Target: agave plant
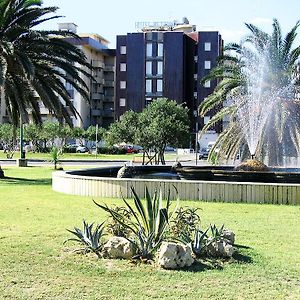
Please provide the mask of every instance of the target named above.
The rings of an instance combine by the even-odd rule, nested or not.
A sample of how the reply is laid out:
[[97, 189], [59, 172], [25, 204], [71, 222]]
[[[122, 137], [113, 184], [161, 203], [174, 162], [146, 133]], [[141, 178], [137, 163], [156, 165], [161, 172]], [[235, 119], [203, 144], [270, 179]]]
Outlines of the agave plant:
[[[130, 218], [126, 217], [115, 210], [105, 205], [101, 205], [94, 201], [97, 206], [109, 213], [114, 220], [129, 230], [131, 234], [127, 239], [135, 245], [136, 251], [136, 256], [133, 257], [134, 259], [151, 260], [155, 252], [161, 244], [165, 237], [165, 233], [168, 226], [170, 217], [174, 214], [169, 212], [171, 203], [170, 200], [170, 191], [166, 200], [166, 207], [162, 207], [162, 191], [155, 191], [152, 198], [146, 186], [145, 190], [146, 196], [145, 205], [135, 191], [133, 187], [130, 187], [134, 197], [134, 205], [130, 205], [128, 201], [123, 198], [124, 203], [133, 216]], [[177, 197], [177, 205], [179, 200]]]
[[211, 233], [211, 237], [212, 237], [214, 241], [218, 241], [223, 238], [224, 224], [219, 228], [214, 224], [212, 226], [211, 223], [209, 228]]
[[74, 231], [68, 229], [66, 230], [76, 236], [76, 238], [70, 238], [65, 241], [64, 244], [69, 241], [74, 241], [80, 243], [86, 247], [84, 249], [86, 252], [91, 251], [94, 253], [99, 257], [101, 257], [100, 253], [102, 246], [101, 239], [104, 235], [104, 222], [96, 226], [94, 230], [93, 229], [94, 223], [90, 224], [86, 223], [88, 222], [83, 221], [83, 230], [80, 229], [76, 227], [74, 227]]

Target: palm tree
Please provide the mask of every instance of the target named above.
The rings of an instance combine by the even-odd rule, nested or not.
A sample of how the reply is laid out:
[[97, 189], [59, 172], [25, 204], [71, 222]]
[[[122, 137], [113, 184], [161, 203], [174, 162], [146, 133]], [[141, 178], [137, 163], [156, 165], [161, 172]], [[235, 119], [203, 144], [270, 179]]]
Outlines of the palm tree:
[[47, 31], [37, 30], [36, 26], [58, 16], [48, 15], [56, 12], [57, 7], [42, 7], [42, 0], [0, 0], [0, 86], [3, 93], [9, 117], [14, 126], [20, 123], [20, 116], [23, 121], [27, 122], [29, 111], [36, 123], [42, 123], [39, 104], [40, 100], [52, 112], [59, 122], [65, 121], [72, 126], [71, 114], [78, 117], [78, 113], [72, 103], [63, 82], [69, 83], [88, 100], [89, 98], [88, 87], [82, 79], [81, 75], [91, 76], [89, 70], [90, 66], [81, 50], [63, 39], [67, 37], [80, 38], [71, 32], [52, 30]]
[[[300, 146], [298, 142], [300, 135], [300, 104], [295, 95], [299, 92], [300, 82], [299, 77], [295, 76], [297, 60], [300, 54], [300, 46], [293, 47], [299, 25], [299, 21], [287, 34], [284, 39], [278, 21], [274, 18], [272, 34], [268, 34], [252, 24], [245, 24], [251, 33], [244, 38], [240, 44], [229, 43], [225, 48], [225, 54], [220, 58], [216, 67], [202, 81], [218, 80], [218, 84], [214, 92], [201, 103], [199, 109], [202, 116], [214, 108], [221, 107], [210, 120], [208, 124], [203, 128], [203, 133], [214, 124], [222, 120], [225, 115], [229, 116], [229, 124], [220, 135], [214, 147], [221, 149], [218, 153], [219, 158], [234, 158], [242, 148], [247, 155], [252, 155], [260, 159], [269, 158], [269, 164], [281, 164], [283, 156], [300, 156]], [[283, 147], [288, 143], [290, 147]]]

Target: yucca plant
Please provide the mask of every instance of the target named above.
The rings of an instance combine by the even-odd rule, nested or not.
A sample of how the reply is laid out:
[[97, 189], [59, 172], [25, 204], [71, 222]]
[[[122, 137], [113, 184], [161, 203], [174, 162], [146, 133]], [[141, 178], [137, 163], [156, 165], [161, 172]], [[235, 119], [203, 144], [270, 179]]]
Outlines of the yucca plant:
[[54, 169], [57, 170], [57, 166], [60, 162], [60, 158], [62, 155], [62, 150], [55, 146], [53, 147], [52, 148], [50, 152], [51, 161], [54, 165]]
[[199, 208], [182, 207], [178, 207], [180, 208], [176, 210], [175, 215], [173, 219], [170, 223], [170, 233], [175, 237], [179, 237], [183, 235], [187, 235], [191, 237], [195, 231], [200, 225], [200, 220], [201, 222], [200, 216], [198, 213]]
[[93, 229], [94, 223], [90, 224], [86, 223], [88, 222], [83, 221], [83, 230], [80, 229], [76, 227], [74, 227], [74, 231], [68, 229], [66, 230], [76, 236], [76, 238], [70, 238], [65, 241], [64, 244], [69, 241], [74, 241], [80, 243], [86, 247], [82, 249], [87, 252], [91, 251], [97, 255], [99, 257], [101, 257], [100, 250], [101, 252], [102, 245], [101, 240], [104, 235], [104, 224], [105, 222], [102, 223], [97, 225], [93, 231]]
[[[129, 210], [132, 214], [132, 218], [128, 218], [106, 205], [101, 205], [94, 201], [96, 205], [110, 214], [116, 222], [118, 222], [123, 226], [128, 229], [131, 234], [132, 235], [126, 238], [135, 245], [136, 251], [136, 255], [132, 259], [140, 259], [143, 261], [147, 261], [152, 259], [155, 252], [161, 244], [165, 237], [165, 233], [168, 226], [170, 217], [174, 214], [169, 212], [171, 203], [170, 200], [170, 190], [166, 200], [166, 207], [162, 207], [162, 191], [155, 191], [152, 198], [146, 186], [145, 190], [146, 198], [144, 203], [136, 193], [133, 187], [130, 187], [134, 197], [134, 205], [130, 205], [128, 201], [123, 198], [123, 200]], [[177, 196], [177, 205], [179, 200]]]

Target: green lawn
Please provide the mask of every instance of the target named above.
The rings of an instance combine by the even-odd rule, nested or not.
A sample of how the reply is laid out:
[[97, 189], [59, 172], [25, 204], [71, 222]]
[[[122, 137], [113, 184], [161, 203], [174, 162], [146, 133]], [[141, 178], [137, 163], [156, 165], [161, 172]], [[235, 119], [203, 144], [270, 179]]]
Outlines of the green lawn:
[[[72, 250], [75, 246], [71, 244], [63, 245], [63, 241], [69, 237], [66, 227], [71, 229], [74, 225], [81, 226], [82, 220], [101, 222], [105, 216], [92, 202], [91, 198], [67, 195], [56, 193], [51, 190], [51, 168], [4, 168], [5, 175], [11, 178], [0, 180], [0, 299], [277, 299], [300, 299], [300, 225], [300, 207], [265, 205], [191, 202], [186, 201], [181, 204], [201, 207], [202, 221], [204, 225], [214, 222], [220, 225], [225, 222], [226, 227], [233, 229], [237, 235], [237, 243], [252, 247], [241, 251], [245, 261], [225, 263], [217, 268], [208, 268], [200, 264], [195, 265], [191, 270], [177, 271], [167, 271], [158, 269], [151, 265], [135, 265], [127, 261], [107, 260], [97, 260], [95, 256], [75, 254]], [[99, 202], [112, 203], [122, 203], [118, 199], [95, 199]]]
[[[89, 159], [94, 160], [92, 159], [109, 160], [126, 160], [130, 161], [131, 160], [135, 157], [142, 157], [142, 154], [124, 154], [118, 155], [98, 154], [96, 158], [95, 154], [83, 153], [65, 153], [59, 158], [62, 159], [76, 159], [80, 160], [81, 159], [85, 159], [83, 160]], [[51, 157], [49, 153], [36, 153], [28, 152], [30, 153], [26, 153], [26, 158], [29, 159], [51, 160]], [[166, 154], [165, 159], [169, 160], [170, 159], [175, 159], [176, 157], [176, 153], [172, 153], [170, 154]], [[0, 159], [6, 159], [6, 154], [1, 149], [0, 154]], [[20, 157], [20, 156], [19, 152], [16, 152], [13, 158], [15, 159]]]

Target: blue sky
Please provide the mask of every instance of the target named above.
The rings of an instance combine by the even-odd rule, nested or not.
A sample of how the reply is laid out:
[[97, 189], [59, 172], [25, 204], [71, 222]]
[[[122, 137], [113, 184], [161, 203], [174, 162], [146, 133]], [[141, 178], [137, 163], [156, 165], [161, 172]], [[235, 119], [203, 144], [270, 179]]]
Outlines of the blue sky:
[[135, 32], [135, 22], [142, 21], [170, 21], [177, 20], [181, 21], [182, 17], [187, 17], [191, 24], [197, 25], [197, 30], [219, 30], [221, 33], [225, 42], [238, 42], [247, 31], [244, 25], [245, 22], [250, 22], [257, 25], [267, 31], [271, 31], [272, 18], [277, 18], [281, 24], [283, 33], [292, 28], [300, 18], [300, 0], [189, 0], [184, 1], [176, 0], [129, 0], [125, 1], [117, 0], [111, 1], [107, 0], [103, 1], [99, 0], [44, 0], [44, 6], [59, 6], [58, 14], [66, 17], [49, 22], [43, 28], [52, 29], [56, 28], [58, 22], [72, 22], [78, 25], [78, 33], [98, 33], [111, 42], [110, 47], [115, 47], [115, 41], [116, 35], [125, 34], [128, 32]]

